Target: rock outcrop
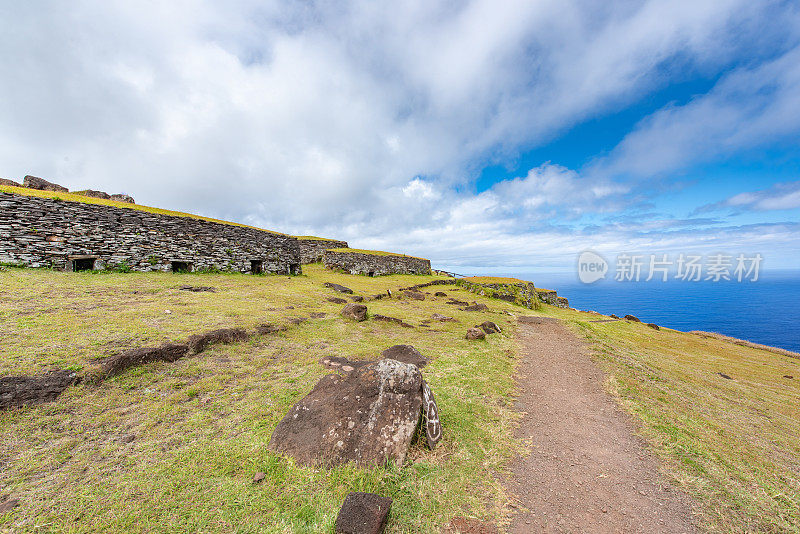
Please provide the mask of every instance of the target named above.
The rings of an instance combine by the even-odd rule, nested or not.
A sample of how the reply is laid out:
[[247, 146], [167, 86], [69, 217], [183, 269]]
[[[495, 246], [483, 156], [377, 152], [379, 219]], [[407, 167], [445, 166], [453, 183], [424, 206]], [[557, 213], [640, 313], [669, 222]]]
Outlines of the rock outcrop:
[[21, 187], [21, 184], [18, 183], [12, 180], [1, 178], [0, 179], [0, 185], [11, 186], [17, 187]]
[[428, 363], [428, 359], [424, 356], [414, 347], [410, 345], [395, 345], [380, 353], [383, 358], [396, 360], [401, 362], [415, 365], [420, 368], [424, 367]]
[[31, 175], [25, 175], [23, 182], [23, 187], [39, 190], [58, 192], [68, 192], [69, 190], [65, 187]]
[[292, 407], [274, 431], [269, 444], [270, 450], [290, 456], [302, 464], [313, 465], [338, 465], [351, 462], [363, 465], [382, 465], [390, 461], [400, 464], [404, 462], [421, 416], [422, 398], [422, 376], [417, 366], [388, 359], [384, 359], [356, 369], [345, 375], [333, 374], [323, 377], [309, 394]]
[[110, 200], [114, 201], [127, 203], [131, 204], [135, 204], [134, 198], [129, 195], [125, 194], [110, 194]]

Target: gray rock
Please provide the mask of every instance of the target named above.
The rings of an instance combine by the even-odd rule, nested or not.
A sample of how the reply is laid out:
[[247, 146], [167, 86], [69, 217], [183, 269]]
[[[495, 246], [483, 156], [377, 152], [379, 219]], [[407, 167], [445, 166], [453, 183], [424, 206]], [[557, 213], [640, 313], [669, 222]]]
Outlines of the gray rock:
[[335, 527], [335, 534], [381, 534], [385, 529], [392, 502], [390, 498], [371, 493], [351, 492], [345, 499], [336, 520]]
[[114, 194], [110, 195], [110, 200], [127, 203], [134, 204], [135, 204], [135, 202], [134, 198], [128, 195], [124, 194]]
[[342, 285], [328, 282], [327, 282], [323, 285], [326, 287], [334, 290], [341, 293], [352, 294], [353, 290]]
[[103, 199], [108, 200], [112, 197], [107, 193], [102, 191], [92, 190], [88, 189], [88, 190], [79, 191], [75, 191], [74, 194], [90, 197]]
[[431, 315], [431, 320], [443, 322], [456, 322], [456, 320], [452, 317], [451, 317], [436, 313], [435, 313]]
[[417, 366], [387, 359], [383, 359], [357, 369], [345, 375], [333, 374], [323, 377], [309, 394], [292, 407], [274, 431], [269, 444], [270, 450], [293, 457], [299, 463], [311, 465], [339, 465], [349, 462], [365, 465], [382, 465], [389, 461], [403, 464], [421, 416], [422, 396], [421, 390], [422, 376]]
[[68, 192], [68, 189], [62, 186], [34, 176], [26, 175], [23, 181], [23, 187], [39, 190], [58, 192]]

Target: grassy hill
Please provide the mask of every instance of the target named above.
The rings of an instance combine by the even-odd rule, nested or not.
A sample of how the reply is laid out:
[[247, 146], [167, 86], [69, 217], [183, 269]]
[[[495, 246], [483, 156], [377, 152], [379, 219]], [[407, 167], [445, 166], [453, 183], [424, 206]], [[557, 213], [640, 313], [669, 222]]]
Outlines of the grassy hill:
[[[449, 286], [432, 286], [425, 301], [398, 298], [398, 288], [436, 279], [432, 276], [389, 276], [374, 278], [334, 273], [309, 264], [301, 277], [149, 273], [107, 274], [10, 269], [0, 273], [0, 375], [30, 374], [60, 367], [89, 372], [104, 359], [127, 348], [185, 339], [188, 335], [223, 327], [249, 328], [265, 322], [291, 325], [285, 332], [220, 346], [173, 363], [155, 363], [135, 368], [98, 385], [83, 384], [70, 388], [54, 403], [0, 413], [0, 496], [12, 494], [21, 505], [0, 516], [0, 532], [53, 532], [330, 532], [343, 497], [350, 491], [374, 491], [394, 498], [388, 532], [435, 532], [458, 514], [498, 521], [511, 511], [499, 477], [512, 454], [525, 446], [513, 439], [513, 376], [517, 356], [515, 315], [542, 314], [561, 318], [594, 347], [595, 357], [607, 374], [606, 387], [634, 417], [639, 431], [662, 461], [665, 474], [696, 498], [705, 526], [714, 531], [795, 532], [800, 521], [800, 360], [711, 338], [626, 322], [591, 322], [605, 317], [545, 306], [538, 313]], [[371, 360], [388, 346], [411, 343], [434, 361], [422, 371], [438, 397], [445, 435], [435, 451], [415, 447], [407, 467], [319, 469], [299, 466], [265, 449], [276, 423], [327, 371], [317, 362], [328, 355]], [[344, 284], [363, 296], [392, 291], [395, 297], [367, 302], [370, 312], [404, 319], [415, 329], [379, 321], [349, 322], [337, 314], [342, 306], [325, 299], [344, 296], [322, 286], [326, 281]], [[504, 332], [480, 343], [464, 340], [465, 328], [487, 319], [499, 323]], [[458, 299], [486, 303], [490, 312], [464, 312], [431, 294], [439, 289]], [[434, 312], [455, 317], [458, 321], [419, 326]], [[182, 285], [211, 286], [216, 292], [180, 291]], [[267, 475], [260, 485], [250, 483], [258, 470]], [[296, 326], [291, 318], [310, 317]]]

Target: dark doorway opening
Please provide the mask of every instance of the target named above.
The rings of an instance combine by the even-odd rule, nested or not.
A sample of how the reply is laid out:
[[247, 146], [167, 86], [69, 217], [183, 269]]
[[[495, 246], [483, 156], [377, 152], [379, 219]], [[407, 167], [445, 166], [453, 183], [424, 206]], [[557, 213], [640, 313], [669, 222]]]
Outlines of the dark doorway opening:
[[72, 270], [76, 272], [81, 271], [89, 271], [94, 270], [96, 258], [78, 258], [72, 260]]
[[254, 274], [262, 274], [263, 272], [263, 261], [259, 260], [251, 260], [251, 273]]
[[289, 274], [293, 275], [297, 275], [301, 273], [301, 267], [299, 263], [291, 263], [293, 264], [289, 264]]
[[192, 272], [192, 265], [190, 262], [178, 261], [171, 261], [171, 268], [173, 273], [187, 273]]
[[374, 271], [370, 271], [368, 274], [369, 277], [373, 277], [375, 276], [375, 272]]

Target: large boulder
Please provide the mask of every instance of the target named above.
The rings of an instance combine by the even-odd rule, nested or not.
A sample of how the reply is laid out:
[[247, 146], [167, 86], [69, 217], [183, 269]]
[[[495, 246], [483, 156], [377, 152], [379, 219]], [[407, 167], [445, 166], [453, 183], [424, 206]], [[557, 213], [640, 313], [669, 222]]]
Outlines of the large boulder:
[[26, 175], [23, 182], [23, 187], [40, 190], [59, 192], [68, 192], [68, 189], [62, 186], [34, 176]]
[[475, 325], [475, 328], [481, 328], [486, 334], [501, 333], [501, 328], [497, 324], [491, 321], [485, 321], [479, 325]]
[[300, 463], [310, 465], [338, 465], [351, 462], [363, 465], [382, 465], [391, 460], [400, 465], [404, 462], [421, 416], [422, 398], [422, 376], [417, 366], [388, 359], [382, 359], [343, 375], [333, 374], [323, 377], [309, 394], [292, 407], [273, 432], [269, 445], [270, 450], [290, 456]]
[[346, 317], [360, 322], [366, 320], [367, 316], [367, 306], [363, 305], [364, 304], [349, 303], [342, 309], [341, 314]]

